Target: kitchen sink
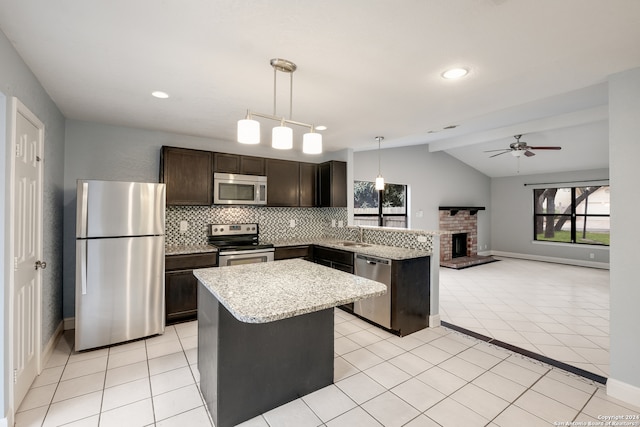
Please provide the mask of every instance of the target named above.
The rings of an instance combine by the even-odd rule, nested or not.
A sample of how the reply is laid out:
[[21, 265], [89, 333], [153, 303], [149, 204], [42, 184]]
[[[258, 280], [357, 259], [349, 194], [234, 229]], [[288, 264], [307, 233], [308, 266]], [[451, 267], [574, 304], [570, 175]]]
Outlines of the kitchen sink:
[[369, 247], [372, 245], [358, 242], [348, 241], [337, 242], [338, 245], [348, 247]]

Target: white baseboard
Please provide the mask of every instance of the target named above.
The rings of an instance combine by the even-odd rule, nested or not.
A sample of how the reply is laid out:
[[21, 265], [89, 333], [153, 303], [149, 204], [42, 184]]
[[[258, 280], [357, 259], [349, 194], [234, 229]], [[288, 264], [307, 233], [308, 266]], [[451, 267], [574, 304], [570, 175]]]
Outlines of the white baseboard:
[[9, 427], [9, 423], [8, 418], [0, 418], [0, 427]]
[[488, 251], [491, 255], [504, 257], [546, 262], [587, 267], [603, 269], [609, 269], [609, 263], [596, 262], [562, 258], [551, 257], [527, 254], [498, 251]]
[[430, 315], [429, 317], [428, 324], [430, 328], [434, 327], [438, 327], [441, 326], [441, 318], [440, 314], [435, 314], [437, 315]]
[[608, 378], [606, 385], [606, 394], [614, 398], [628, 403], [637, 407], [640, 407], [640, 387], [637, 387], [612, 378]]
[[46, 365], [46, 363], [53, 352], [58, 341], [64, 331], [63, 325], [63, 321], [61, 321], [50, 339], [46, 345], [41, 353], [41, 362], [40, 366], [42, 367]]
[[72, 318], [66, 318], [63, 320], [64, 324], [64, 330], [71, 330], [75, 329], [75, 317], [70, 317]]

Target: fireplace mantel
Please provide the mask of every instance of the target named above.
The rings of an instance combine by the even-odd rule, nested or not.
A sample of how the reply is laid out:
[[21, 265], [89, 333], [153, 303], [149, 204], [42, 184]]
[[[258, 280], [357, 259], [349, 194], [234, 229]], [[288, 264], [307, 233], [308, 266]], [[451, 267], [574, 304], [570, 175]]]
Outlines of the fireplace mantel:
[[454, 206], [441, 206], [440, 205], [439, 210], [444, 211], [449, 211], [451, 216], [455, 216], [459, 211], [469, 211], [470, 215], [474, 215], [480, 210], [484, 210], [487, 208], [483, 207], [476, 207]]

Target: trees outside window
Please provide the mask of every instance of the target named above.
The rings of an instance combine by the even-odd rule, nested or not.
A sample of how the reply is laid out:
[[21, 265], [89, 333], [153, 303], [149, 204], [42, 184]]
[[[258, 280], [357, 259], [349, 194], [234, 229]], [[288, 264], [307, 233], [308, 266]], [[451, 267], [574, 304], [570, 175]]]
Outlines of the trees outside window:
[[385, 189], [380, 191], [376, 190], [374, 182], [364, 181], [354, 181], [354, 225], [372, 225], [407, 228], [406, 195], [408, 186], [400, 184], [385, 184]]
[[589, 186], [585, 187], [547, 188], [533, 189], [534, 201], [534, 240], [582, 244], [609, 245], [610, 235], [610, 217], [609, 186]]

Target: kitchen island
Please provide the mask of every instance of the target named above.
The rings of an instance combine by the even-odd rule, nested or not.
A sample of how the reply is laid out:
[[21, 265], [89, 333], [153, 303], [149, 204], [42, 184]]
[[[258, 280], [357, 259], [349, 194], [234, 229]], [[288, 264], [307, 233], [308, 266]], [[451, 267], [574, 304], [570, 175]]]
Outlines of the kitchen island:
[[198, 281], [198, 366], [200, 373], [200, 387], [216, 427], [232, 426], [333, 383], [334, 341], [334, 307], [365, 298], [382, 295], [386, 292], [386, 285], [299, 259], [195, 270]]

